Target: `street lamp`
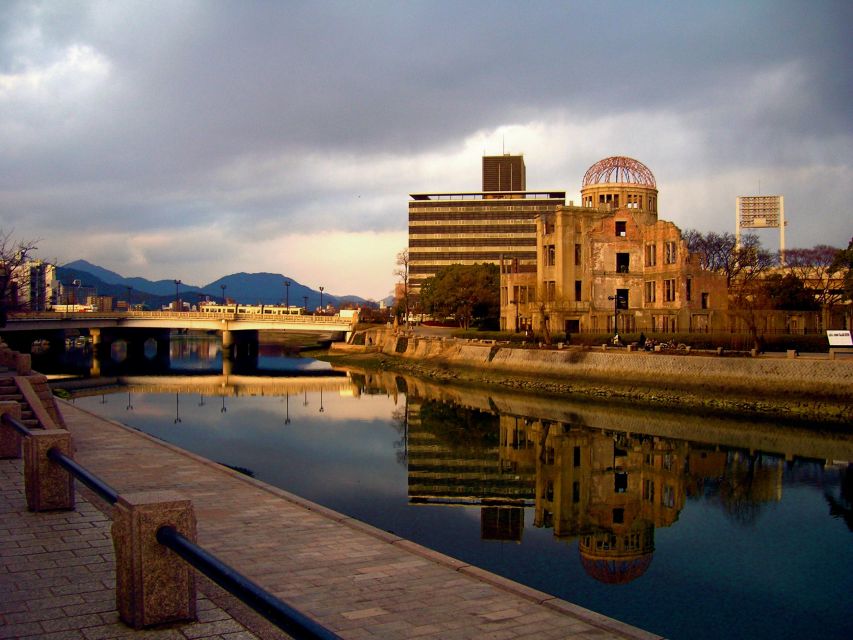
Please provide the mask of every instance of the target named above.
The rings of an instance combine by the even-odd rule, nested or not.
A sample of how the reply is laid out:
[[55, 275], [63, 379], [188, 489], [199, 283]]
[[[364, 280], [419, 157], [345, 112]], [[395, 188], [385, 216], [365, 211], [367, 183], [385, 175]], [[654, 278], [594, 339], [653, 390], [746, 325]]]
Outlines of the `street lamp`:
[[304, 296], [303, 297], [304, 305], [304, 309], [307, 314], [307, 306], [308, 296], [306, 295]]
[[132, 287], [128, 285], [127, 289], [128, 295], [128, 311], [132, 311]]
[[608, 300], [614, 300], [614, 335], [618, 335], [618, 315], [620, 302], [624, 299], [621, 296], [616, 295], [612, 296], [608, 296]]
[[284, 284], [286, 292], [286, 307], [289, 311], [289, 289], [291, 285], [291, 282], [285, 278], [284, 283]]
[[324, 287], [320, 285], [319, 289], [320, 295], [320, 305], [319, 305], [321, 314], [323, 311], [323, 295]]
[[222, 304], [226, 306], [227, 302], [225, 296], [225, 291], [227, 287], [225, 284], [221, 284], [220, 286], [222, 293]]
[[509, 302], [515, 306], [515, 332], [518, 333], [519, 331], [519, 317], [518, 300], [514, 299]]
[[179, 286], [183, 282], [179, 279], [175, 279], [174, 282], [176, 289], [176, 299], [175, 303], [176, 311], [180, 310]]

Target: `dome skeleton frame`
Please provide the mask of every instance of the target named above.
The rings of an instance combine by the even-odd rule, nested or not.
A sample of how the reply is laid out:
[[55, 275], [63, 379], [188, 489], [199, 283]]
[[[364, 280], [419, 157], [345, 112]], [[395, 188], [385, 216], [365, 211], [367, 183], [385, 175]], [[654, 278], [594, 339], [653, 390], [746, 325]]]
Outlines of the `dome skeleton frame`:
[[629, 157], [621, 156], [613, 156], [598, 161], [588, 169], [584, 176], [582, 186], [611, 183], [634, 184], [656, 188], [656, 180], [649, 168], [641, 162]]

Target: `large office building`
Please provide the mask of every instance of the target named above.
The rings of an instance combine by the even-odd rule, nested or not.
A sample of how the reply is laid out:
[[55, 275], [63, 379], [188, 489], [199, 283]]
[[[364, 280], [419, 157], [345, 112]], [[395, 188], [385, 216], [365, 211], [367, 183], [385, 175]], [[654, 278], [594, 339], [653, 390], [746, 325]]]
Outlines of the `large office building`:
[[552, 213], [565, 202], [565, 191], [527, 191], [523, 157], [506, 155], [483, 157], [482, 191], [409, 194], [409, 290], [417, 294], [422, 282], [444, 267], [455, 264], [509, 263], [520, 273], [535, 273], [537, 252], [536, 219], [543, 214]]

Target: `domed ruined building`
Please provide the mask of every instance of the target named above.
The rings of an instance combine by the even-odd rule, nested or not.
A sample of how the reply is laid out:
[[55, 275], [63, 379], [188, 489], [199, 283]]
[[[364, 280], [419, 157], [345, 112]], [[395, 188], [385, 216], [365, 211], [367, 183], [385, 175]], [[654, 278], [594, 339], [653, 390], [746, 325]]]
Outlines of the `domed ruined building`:
[[695, 257], [690, 256], [680, 230], [673, 223], [658, 218], [658, 191], [655, 176], [645, 164], [627, 156], [611, 156], [594, 163], [582, 177], [581, 206], [563, 205], [536, 217], [536, 274], [525, 273], [505, 261], [502, 266], [502, 330], [531, 330], [558, 336], [582, 333], [670, 333], [722, 329], [727, 303], [725, 281], [718, 275], [704, 271]]

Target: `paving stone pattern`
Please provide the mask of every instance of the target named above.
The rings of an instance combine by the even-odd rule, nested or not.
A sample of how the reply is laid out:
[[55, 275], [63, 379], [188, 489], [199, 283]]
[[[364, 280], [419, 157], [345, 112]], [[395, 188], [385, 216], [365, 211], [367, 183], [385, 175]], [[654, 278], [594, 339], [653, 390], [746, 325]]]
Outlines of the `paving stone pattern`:
[[[75, 459], [119, 491], [172, 490], [192, 500], [198, 521], [198, 543], [285, 601], [345, 638], [538, 639], [600, 639], [633, 638], [647, 640], [658, 637], [447, 557], [314, 504], [128, 428], [97, 417], [67, 403], [61, 407], [77, 448]], [[17, 598], [17, 603], [34, 596], [50, 600], [37, 608], [75, 616], [95, 615], [72, 607], [89, 603], [85, 584], [102, 593], [97, 618], [114, 622], [114, 613], [105, 610], [111, 558], [109, 539], [102, 532], [83, 542], [76, 533], [42, 560], [57, 563], [56, 553], [71, 559], [99, 557], [97, 578], [85, 574], [62, 585], [52, 585], [50, 570], [57, 570], [56, 564], [43, 567], [49, 574], [32, 578], [46, 582], [25, 587], [27, 596]], [[27, 514], [18, 506], [12, 521], [37, 521], [46, 530], [81, 516], [88, 529], [105, 518], [92, 506], [83, 502], [80, 516]], [[4, 554], [10, 545], [41, 544], [35, 532], [17, 540], [15, 529], [4, 530]], [[231, 613], [265, 639], [268, 631], [246, 618], [244, 608], [227, 607]], [[27, 604], [5, 605], [2, 611], [7, 627], [15, 622], [14, 613], [33, 609]], [[169, 630], [163, 637], [252, 637], [235, 635], [192, 636], [193, 626]], [[29, 618], [21, 624], [40, 625], [35, 634], [48, 632], [47, 623]], [[4, 580], [1, 594], [14, 587]], [[73, 638], [113, 637], [81, 634]], [[12, 559], [10, 570], [22, 570]]]
[[202, 593], [198, 599], [198, 622], [172, 625], [154, 630], [135, 632], [119, 620], [115, 604], [115, 567], [109, 518], [79, 491], [75, 510], [38, 513], [27, 512], [21, 460], [0, 460], [0, 638], [52, 640], [100, 640], [135, 637], [157, 640], [205, 639], [212, 640], [254, 640], [258, 638]]

